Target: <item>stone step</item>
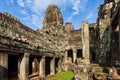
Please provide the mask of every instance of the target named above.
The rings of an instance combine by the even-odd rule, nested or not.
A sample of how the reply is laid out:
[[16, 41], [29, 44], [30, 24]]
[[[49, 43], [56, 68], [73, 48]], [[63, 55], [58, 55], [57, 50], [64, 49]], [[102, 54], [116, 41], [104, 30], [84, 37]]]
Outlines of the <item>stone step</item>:
[[29, 79], [31, 80], [46, 80], [45, 77], [36, 76], [31, 78]]
[[99, 67], [99, 64], [91, 63], [93, 64], [90, 64], [91, 67]]
[[86, 72], [80, 72], [80, 73], [75, 75], [75, 80], [89, 80], [89, 74]]
[[29, 78], [36, 77], [34, 76], [39, 76], [39, 73], [37, 72], [36, 73], [32, 73], [30, 76], [29, 74]]
[[107, 76], [109, 76], [105, 73], [101, 72], [95, 72], [94, 75], [95, 80], [107, 80]]
[[103, 68], [101, 67], [91, 67], [91, 71], [94, 72], [103, 72]]

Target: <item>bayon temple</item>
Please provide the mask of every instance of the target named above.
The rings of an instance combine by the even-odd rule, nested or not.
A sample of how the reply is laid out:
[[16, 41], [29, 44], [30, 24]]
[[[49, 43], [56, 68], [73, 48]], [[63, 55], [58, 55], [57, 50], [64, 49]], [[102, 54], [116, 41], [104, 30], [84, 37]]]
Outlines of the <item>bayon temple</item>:
[[104, 4], [100, 5], [98, 8], [98, 17], [96, 23], [91, 24], [87, 21], [83, 21], [80, 29], [74, 31], [74, 27], [71, 22], [67, 22], [63, 26], [64, 21], [59, 8], [55, 5], [49, 5], [46, 11], [43, 22], [43, 28], [41, 29], [33, 30], [23, 24], [16, 18], [10, 14], [6, 12], [2, 13], [0, 13], [0, 80], [45, 80], [46, 77], [65, 71], [73, 71], [75, 75], [75, 80], [120, 80], [120, 25], [120, 0], [104, 0]]

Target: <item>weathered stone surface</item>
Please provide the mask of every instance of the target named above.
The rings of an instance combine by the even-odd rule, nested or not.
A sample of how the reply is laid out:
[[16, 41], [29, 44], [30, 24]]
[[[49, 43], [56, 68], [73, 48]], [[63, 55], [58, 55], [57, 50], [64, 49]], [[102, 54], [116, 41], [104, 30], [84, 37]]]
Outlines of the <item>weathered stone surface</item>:
[[0, 53], [0, 79], [3, 80], [7, 80], [8, 78], [7, 79], [8, 74], [7, 69], [8, 71], [8, 55], [6, 54]]
[[[6, 69], [9, 68], [10, 63], [9, 62], [7, 66], [7, 62], [8, 58], [7, 55], [17, 55], [16, 60], [18, 60], [18, 62], [14, 62], [16, 71], [18, 68], [18, 73], [17, 71], [18, 76], [15, 76], [23, 80], [28, 80], [28, 77], [35, 79], [32, 77], [38, 77], [36, 78], [44, 77], [51, 74], [52, 75], [53, 75], [57, 72], [73, 70], [74, 72], [77, 65], [77, 70], [81, 71], [76, 73], [76, 79], [77, 77], [80, 79], [86, 80], [89, 78], [93, 78], [93, 74], [95, 79], [105, 79], [107, 75], [103, 73], [103, 68], [96, 64], [91, 64], [90, 66], [90, 62], [96, 62], [102, 65], [103, 66], [109, 66], [114, 65], [114, 66], [119, 68], [120, 64], [120, 58], [117, 56], [120, 56], [120, 24], [120, 4], [119, 0], [105, 0], [103, 5], [100, 5], [98, 13], [98, 17], [97, 22], [93, 24], [89, 24], [88, 22], [84, 21], [82, 24], [82, 28], [78, 29], [79, 30], [74, 30], [72, 23], [68, 22], [64, 25], [63, 24], [63, 18], [59, 9], [56, 5], [49, 5], [46, 11], [43, 23], [43, 29], [41, 30], [38, 29], [35, 31], [22, 24], [18, 19], [7, 13], [0, 13], [0, 73], [4, 72], [10, 74]], [[116, 70], [114, 68], [113, 78], [119, 77]], [[0, 74], [0, 79], [5, 78], [7, 74]], [[54, 62], [57, 57], [60, 61]], [[4, 52], [6, 56], [4, 57], [2, 53], [3, 52]], [[45, 74], [47, 70], [49, 70], [48, 71], [47, 75]], [[36, 57], [36, 60], [33, 60], [34, 57]], [[31, 73], [35, 73], [35, 75], [33, 74]], [[3, 68], [4, 66], [5, 70]], [[46, 59], [49, 58], [48, 60]], [[39, 64], [39, 69], [38, 67]]]
[[32, 74], [33, 74], [39, 71], [38, 66], [38, 61], [35, 57], [32, 63]]
[[86, 64], [90, 64], [90, 59], [89, 61], [90, 57], [89, 54], [90, 54], [89, 50], [90, 52], [89, 42], [90, 44], [89, 39], [89, 26], [88, 22], [83, 22], [82, 25], [82, 31], [83, 29], [82, 33], [82, 37], [83, 51], [83, 57], [85, 60], [84, 64], [85, 63]]
[[64, 28], [66, 32], [71, 32], [69, 31], [74, 30], [74, 28], [72, 24], [73, 23], [68, 22], [66, 24], [65, 22], [65, 27]]
[[20, 72], [19, 79], [22, 80], [29, 80], [29, 53], [25, 53], [22, 59], [20, 66]]
[[54, 26], [63, 25], [63, 19], [61, 13], [59, 9], [56, 5], [49, 5], [46, 11], [46, 12], [43, 23], [44, 27], [51, 27], [53, 25]]
[[[115, 63], [120, 61], [120, 59], [116, 57], [119, 56], [119, 49], [116, 49], [120, 46], [118, 46], [119, 42], [117, 38], [120, 38], [117, 36], [119, 36], [116, 31], [118, 24], [119, 26], [118, 21], [119, 21], [118, 17], [115, 16], [119, 16], [118, 13], [119, 11], [118, 10], [120, 7], [119, 8], [120, 3], [119, 5], [119, 0], [111, 1], [113, 0], [105, 0], [105, 2], [102, 6], [101, 4], [99, 8], [98, 15], [97, 26], [95, 30], [96, 30], [96, 45], [97, 43], [96, 48], [96, 53], [98, 57], [97, 59], [99, 60], [97, 61], [103, 65], [112, 65], [112, 62], [115, 66]], [[111, 64], [108, 63], [111, 61]]]
[[112, 72], [110, 74], [111, 78], [114, 79], [120, 79], [120, 76], [119, 76], [117, 71], [115, 67], [112, 67]]

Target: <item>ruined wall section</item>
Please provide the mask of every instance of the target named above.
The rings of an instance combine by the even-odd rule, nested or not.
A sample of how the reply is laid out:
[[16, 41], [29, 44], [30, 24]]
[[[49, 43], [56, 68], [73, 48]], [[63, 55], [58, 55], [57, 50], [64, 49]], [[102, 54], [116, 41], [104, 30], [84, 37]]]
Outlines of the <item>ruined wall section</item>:
[[[102, 5], [100, 5], [98, 15], [98, 20], [97, 24], [98, 22], [96, 29], [96, 33], [97, 31], [96, 35], [98, 35], [97, 38], [98, 36], [97, 40], [96, 44], [97, 42], [97, 48], [96, 52], [98, 57], [98, 62], [100, 63], [104, 63], [102, 64], [106, 63], [107, 59], [107, 55], [108, 57], [109, 55], [110, 48], [106, 47], [106, 45], [110, 45], [109, 39], [110, 37], [109, 33], [108, 35], [109, 29], [110, 28], [108, 28], [110, 23], [111, 11], [111, 10], [113, 3], [111, 2], [107, 3], [109, 2], [106, 3]], [[107, 29], [108, 32], [106, 32], [106, 30], [107, 28], [108, 30]]]
[[77, 49], [82, 49], [82, 42], [81, 33], [81, 29], [77, 30], [71, 30], [69, 34], [68, 32], [68, 37], [67, 38], [68, 42], [68, 46], [72, 48], [77, 48], [75, 49], [79, 48]]
[[97, 36], [95, 32], [95, 29], [97, 25], [96, 23], [91, 23], [93, 24], [89, 24], [89, 33], [90, 47], [90, 62], [96, 62], [97, 59], [96, 54], [96, 36]]
[[98, 58], [98, 62], [101, 63], [108, 65], [105, 63], [108, 63], [110, 60], [110, 55], [111, 55], [110, 51], [111, 37], [111, 30], [110, 25], [111, 17], [114, 13], [113, 10], [114, 12], [113, 8], [117, 5], [115, 5], [118, 0], [110, 1], [112, 0], [105, 0], [105, 3], [102, 5], [100, 5], [98, 13], [97, 26], [95, 30], [96, 30], [96, 35], [99, 35], [97, 36], [96, 37], [96, 45], [97, 43], [96, 48], [97, 48], [96, 53]]
[[82, 49], [82, 44], [81, 40], [82, 42], [81, 37], [81, 29], [75, 30], [74, 29], [74, 25], [73, 27], [72, 23], [68, 22], [66, 22], [64, 28], [65, 31], [67, 36], [66, 37], [67, 42], [68, 44], [67, 48], [70, 49], [71, 47], [71, 49], [75, 48], [78, 49]]
[[69, 33], [71, 30], [74, 30], [74, 27], [71, 22], [66, 22], [64, 28], [65, 31]]
[[[7, 13], [0, 13], [0, 27], [1, 25], [0, 30], [1, 36], [0, 34], [1, 38], [1, 43], [11, 45], [18, 47], [25, 48], [33, 50], [38, 50], [38, 51], [40, 50], [41, 52], [40, 48], [43, 50], [48, 46], [46, 46], [43, 44], [47, 42], [43, 41], [41, 37], [39, 36], [38, 35], [35, 31], [29, 28], [21, 23], [20, 22], [18, 19]], [[4, 39], [7, 38], [9, 39]], [[42, 49], [43, 47], [44, 49]]]
[[64, 50], [64, 46], [66, 45], [66, 43], [65, 39], [64, 39], [66, 35], [64, 34], [66, 34], [63, 27], [63, 18], [59, 8], [55, 5], [49, 5], [46, 11], [44, 18], [43, 25], [43, 29], [41, 30], [43, 35], [44, 35], [44, 39], [48, 44], [49, 42], [49, 47], [53, 50], [55, 54], [59, 54], [63, 53]]
[[112, 14], [111, 19], [111, 47], [112, 45], [111, 50], [111, 61], [113, 65], [119, 66], [120, 64], [120, 58], [117, 56], [120, 56], [119, 52], [120, 54], [120, 33], [119, 35], [120, 31], [120, 23], [119, 25], [120, 21], [120, 1], [117, 3], [115, 3], [113, 8], [112, 9], [113, 16]]
[[74, 28], [72, 24], [73, 23], [68, 22], [64, 25], [66, 26], [63, 26], [63, 18], [61, 13], [59, 9], [56, 5], [49, 5], [46, 11], [43, 23], [44, 24], [43, 27], [42, 31], [44, 36], [45, 36], [46, 39], [45, 40], [50, 43], [50, 45], [53, 51], [54, 49], [55, 53], [59, 54], [59, 53], [63, 54], [65, 50], [71, 47], [71, 46], [74, 47], [75, 47], [76, 44], [78, 46], [79, 45], [78, 42], [80, 42], [80, 39], [78, 39], [80, 35], [80, 30], [74, 30]]
[[82, 41], [81, 37], [82, 39], [81, 34], [81, 29], [75, 30], [74, 31], [74, 27], [71, 22], [66, 22], [63, 28], [64, 28], [64, 34], [65, 32], [64, 36], [65, 36], [63, 40], [64, 41], [63, 45], [65, 46], [63, 47], [64, 51], [66, 50], [71, 50], [69, 49], [74, 50], [74, 52], [77, 52], [77, 49], [82, 49]]
[[93, 48], [95, 47], [95, 42], [96, 38], [95, 29], [97, 25], [96, 23], [92, 23], [94, 24], [89, 24], [89, 35], [90, 43], [90, 47], [94, 47]]

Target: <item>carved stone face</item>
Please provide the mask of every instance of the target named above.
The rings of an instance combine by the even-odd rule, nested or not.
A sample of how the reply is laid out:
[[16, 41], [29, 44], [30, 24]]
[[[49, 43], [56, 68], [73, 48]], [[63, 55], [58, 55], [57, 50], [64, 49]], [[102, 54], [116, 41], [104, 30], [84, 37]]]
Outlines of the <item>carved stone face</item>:
[[43, 24], [44, 24], [44, 28], [45, 26], [54, 25], [60, 25], [61, 24], [62, 26], [63, 22], [63, 18], [59, 9], [56, 5], [49, 5], [46, 11]]

